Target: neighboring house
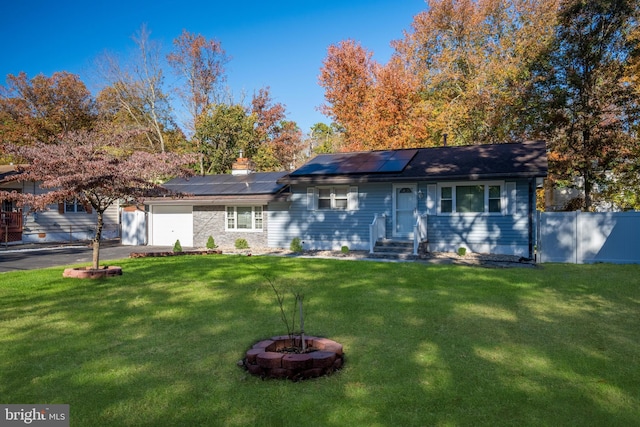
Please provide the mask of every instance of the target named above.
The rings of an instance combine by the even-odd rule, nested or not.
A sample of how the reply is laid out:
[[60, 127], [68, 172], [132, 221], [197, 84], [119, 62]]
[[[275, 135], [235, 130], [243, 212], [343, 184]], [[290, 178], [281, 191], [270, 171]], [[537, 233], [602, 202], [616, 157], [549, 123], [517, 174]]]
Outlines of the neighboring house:
[[[562, 212], [582, 210], [584, 201], [584, 181], [583, 177], [575, 177], [571, 187], [560, 187], [548, 179], [545, 183], [545, 212]], [[593, 183], [591, 196], [592, 200], [591, 212], [619, 212], [624, 210], [617, 204], [601, 196], [600, 192], [606, 189], [606, 186], [598, 183]], [[617, 180], [611, 172], [606, 172], [605, 177], [613, 183]]]
[[[22, 211], [15, 202], [7, 200], [0, 200], [0, 243], [13, 242], [18, 242], [22, 241], [23, 225], [23, 216]], [[17, 166], [12, 164], [10, 165], [0, 165], [0, 181], [9, 176], [17, 173]], [[22, 192], [22, 185], [17, 183], [9, 183], [5, 184], [0, 184], [0, 190]]]
[[[48, 210], [32, 212], [18, 208], [15, 202], [1, 199], [0, 226], [0, 242], [28, 243], [49, 242], [64, 242], [90, 240], [94, 237], [97, 217], [90, 207], [86, 207], [74, 200], [62, 201], [58, 204], [50, 205]], [[119, 207], [115, 204], [105, 212], [105, 224], [103, 232], [103, 238], [114, 238], [119, 237]], [[34, 182], [9, 182], [0, 184], [0, 190], [11, 191], [28, 194], [41, 194], [47, 191], [41, 188]], [[0, 165], [0, 181], [10, 175], [18, 173], [15, 165]], [[4, 232], [8, 229], [8, 234]]]
[[148, 201], [150, 214], [149, 244], [173, 245], [178, 238], [184, 246], [204, 246], [210, 234], [220, 246], [231, 246], [235, 238], [245, 238], [252, 247], [288, 248], [295, 237], [300, 238], [307, 249], [339, 249], [345, 245], [351, 250], [372, 250], [377, 242], [387, 239], [413, 242], [414, 251], [455, 251], [462, 246], [473, 252], [511, 254], [532, 258], [535, 241], [535, 191], [547, 174], [546, 144], [540, 141], [522, 143], [411, 149], [319, 155], [294, 172], [266, 173], [206, 176], [167, 182], [166, 187], [193, 195], [180, 199], [157, 199]]

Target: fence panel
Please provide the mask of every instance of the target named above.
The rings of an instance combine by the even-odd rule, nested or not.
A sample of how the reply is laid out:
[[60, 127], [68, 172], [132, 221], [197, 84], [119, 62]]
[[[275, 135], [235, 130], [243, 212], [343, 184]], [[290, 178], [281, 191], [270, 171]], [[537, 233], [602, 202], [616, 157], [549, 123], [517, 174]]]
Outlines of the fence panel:
[[577, 212], [558, 212], [550, 213], [544, 212], [540, 214], [538, 251], [540, 255], [540, 262], [556, 262], [577, 263], [577, 258]]
[[598, 262], [621, 263], [640, 263], [640, 212], [622, 212], [586, 213], [578, 212], [557, 212], [541, 213], [539, 219], [539, 235], [538, 248], [541, 262], [593, 263]]
[[146, 236], [146, 213], [138, 210], [132, 211], [126, 211], [122, 210], [122, 228], [121, 245], [147, 245]]

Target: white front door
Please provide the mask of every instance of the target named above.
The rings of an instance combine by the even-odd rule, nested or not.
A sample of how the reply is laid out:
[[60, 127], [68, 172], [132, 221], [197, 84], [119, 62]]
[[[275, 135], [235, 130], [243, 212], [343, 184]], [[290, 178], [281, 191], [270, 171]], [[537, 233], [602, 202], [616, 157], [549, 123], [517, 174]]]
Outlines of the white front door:
[[413, 228], [415, 224], [417, 207], [417, 184], [396, 184], [394, 187], [394, 237], [413, 238]]

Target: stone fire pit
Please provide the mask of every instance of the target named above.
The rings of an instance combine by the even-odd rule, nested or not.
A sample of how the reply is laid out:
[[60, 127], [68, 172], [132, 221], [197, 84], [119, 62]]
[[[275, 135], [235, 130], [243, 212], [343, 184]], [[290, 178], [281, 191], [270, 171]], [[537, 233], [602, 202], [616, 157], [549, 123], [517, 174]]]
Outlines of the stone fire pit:
[[294, 336], [293, 340], [288, 336], [277, 336], [257, 342], [245, 354], [242, 364], [251, 374], [265, 378], [269, 378], [298, 380], [317, 377], [330, 374], [342, 367], [344, 362], [343, 346], [331, 339], [309, 336], [305, 336], [307, 352], [299, 352], [302, 346], [300, 336]]

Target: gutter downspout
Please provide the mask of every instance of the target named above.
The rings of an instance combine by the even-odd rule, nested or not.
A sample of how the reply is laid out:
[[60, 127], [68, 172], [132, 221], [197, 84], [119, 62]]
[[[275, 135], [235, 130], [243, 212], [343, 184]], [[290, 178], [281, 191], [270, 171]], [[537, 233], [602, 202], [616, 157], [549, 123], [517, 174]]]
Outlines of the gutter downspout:
[[529, 255], [528, 257], [531, 261], [534, 257], [534, 246], [533, 242], [534, 236], [534, 215], [535, 199], [534, 182], [533, 178], [529, 178], [529, 198], [528, 221], [528, 249]]

